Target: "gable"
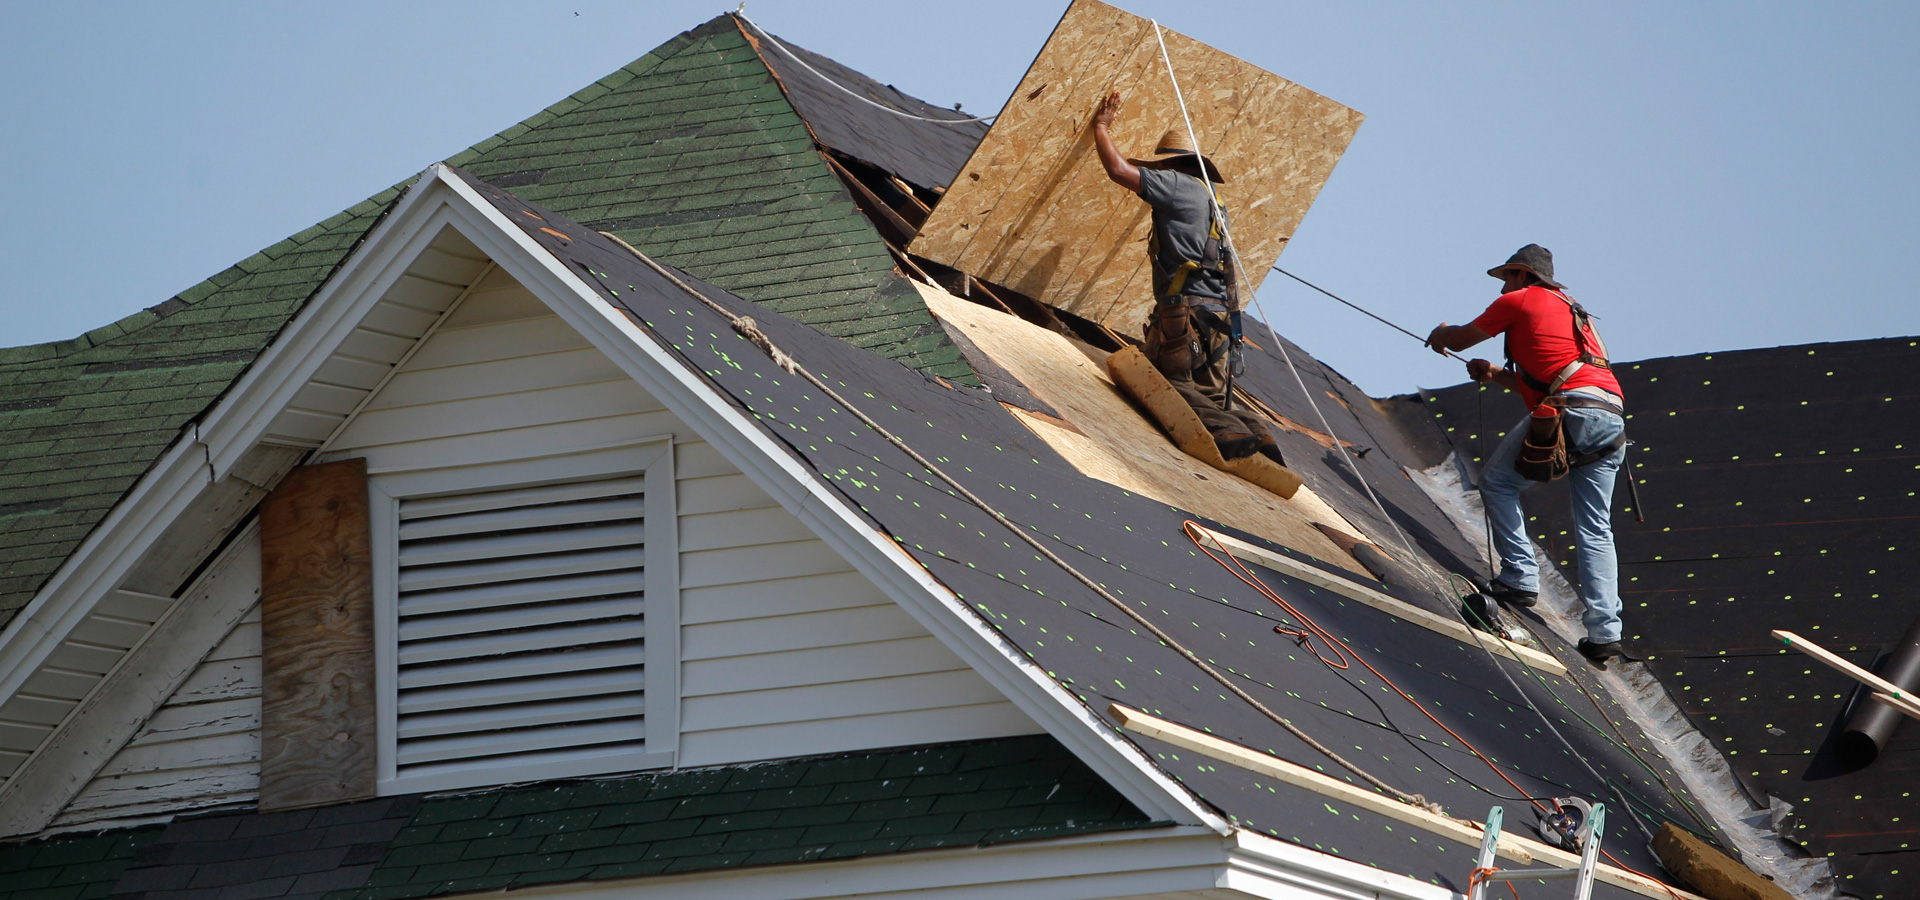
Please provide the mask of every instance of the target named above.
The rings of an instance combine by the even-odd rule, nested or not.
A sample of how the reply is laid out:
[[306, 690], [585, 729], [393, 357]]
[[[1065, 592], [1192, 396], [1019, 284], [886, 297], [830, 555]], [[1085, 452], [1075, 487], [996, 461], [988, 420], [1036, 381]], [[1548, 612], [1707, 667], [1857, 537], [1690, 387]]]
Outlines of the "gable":
[[[408, 313], [391, 290], [295, 395], [297, 404], [274, 418], [268, 440], [333, 435], [319, 461], [365, 458], [377, 488], [383, 474], [427, 467], [441, 471], [668, 438], [672, 443], [679, 573], [678, 626], [676, 765], [689, 767], [1035, 733], [1042, 730], [866, 578], [504, 270], [473, 255], [480, 251], [450, 230], [433, 240], [401, 279], [403, 297], [418, 298], [423, 271], [485, 273], [455, 292], [419, 342], [374, 342], [369, 329]], [[260, 784], [262, 671], [258, 606], [215, 643], [187, 678], [52, 821], [58, 827], [256, 801]], [[369, 391], [346, 384], [376, 347], [405, 360]], [[321, 397], [358, 411], [345, 418], [321, 415]], [[648, 713], [669, 705], [648, 697]]]
[[[602, 228], [828, 333], [938, 374], [964, 378], [970, 371], [893, 266], [888, 250], [816, 151], [809, 132], [731, 18], [723, 16], [667, 41], [646, 55], [547, 109], [450, 158], [506, 187]], [[397, 184], [140, 313], [67, 341], [0, 350], [0, 626], [4, 626], [34, 597], [191, 422], [222, 396], [403, 193]]]

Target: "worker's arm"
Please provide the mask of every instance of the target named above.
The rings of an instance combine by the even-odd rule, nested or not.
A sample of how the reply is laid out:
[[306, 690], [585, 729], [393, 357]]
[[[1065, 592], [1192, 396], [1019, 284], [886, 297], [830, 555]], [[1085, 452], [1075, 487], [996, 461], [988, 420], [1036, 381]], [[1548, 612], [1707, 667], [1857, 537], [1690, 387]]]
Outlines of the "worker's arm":
[[1108, 94], [1102, 101], [1093, 118], [1093, 131], [1096, 148], [1100, 161], [1111, 181], [1137, 194], [1141, 187], [1140, 173], [1138, 168], [1126, 160], [1115, 147], [1109, 133], [1109, 129], [1121, 106], [1121, 96], [1115, 91]]
[[1472, 359], [1467, 364], [1467, 369], [1470, 379], [1475, 382], [1496, 384], [1510, 391], [1518, 392], [1517, 378], [1511, 371], [1495, 366], [1492, 362], [1482, 359]]
[[1449, 351], [1464, 350], [1489, 339], [1490, 335], [1474, 324], [1458, 325], [1450, 325], [1443, 323], [1434, 328], [1425, 343], [1437, 353], [1444, 355]]

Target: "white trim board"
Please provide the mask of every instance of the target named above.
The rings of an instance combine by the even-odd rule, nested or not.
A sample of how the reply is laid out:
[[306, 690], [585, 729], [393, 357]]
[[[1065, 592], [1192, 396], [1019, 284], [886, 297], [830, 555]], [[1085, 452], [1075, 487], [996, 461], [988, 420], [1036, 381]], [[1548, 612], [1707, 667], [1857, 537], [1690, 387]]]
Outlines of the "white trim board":
[[1527, 664], [1534, 669], [1565, 677], [1569, 674], [1564, 665], [1549, 653], [1472, 629], [1458, 622], [1435, 614], [1366, 586], [1232, 536], [1196, 527], [1232, 555], [1252, 563], [1272, 569], [1284, 575], [1327, 589], [1418, 626], [1466, 644], [1476, 644], [1500, 656]]
[[982, 847], [877, 855], [848, 860], [759, 867], [680, 875], [528, 887], [514, 893], [539, 900], [621, 900], [638, 895], [654, 900], [700, 900], [718, 895], [734, 900], [928, 900], [1005, 900], [1009, 898], [1044, 898], [1048, 900], [1176, 900], [1458, 900], [1460, 895], [1439, 886], [1240, 830], [1226, 836], [1188, 827], [1119, 832]]

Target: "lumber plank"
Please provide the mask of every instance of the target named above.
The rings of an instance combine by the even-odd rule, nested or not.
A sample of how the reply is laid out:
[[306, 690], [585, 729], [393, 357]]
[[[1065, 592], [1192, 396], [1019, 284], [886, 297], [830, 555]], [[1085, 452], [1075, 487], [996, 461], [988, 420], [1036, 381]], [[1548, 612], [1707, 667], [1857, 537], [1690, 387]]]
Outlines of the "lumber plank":
[[1873, 699], [1895, 710], [1915, 719], [1920, 719], [1920, 704], [1905, 698], [1892, 696], [1885, 693], [1877, 691], [1872, 694]]
[[1791, 647], [1866, 685], [1876, 691], [1888, 695], [1892, 699], [1913, 701], [1914, 694], [1830, 652], [1816, 643], [1787, 630], [1772, 630], [1771, 635]]
[[[1484, 823], [1433, 813], [1353, 785], [1298, 764], [1116, 703], [1109, 706], [1109, 714], [1119, 721], [1122, 728], [1346, 803], [1476, 848], [1484, 833]], [[1539, 864], [1576, 869], [1582, 862], [1580, 855], [1503, 830], [1496, 847], [1497, 856], [1526, 865]], [[1698, 895], [1604, 862], [1595, 868], [1595, 880], [1660, 900], [1705, 900]]]
[[345, 802], [375, 796], [376, 732], [372, 567], [367, 466], [364, 457], [294, 469], [260, 505], [263, 681], [260, 809], [266, 811]]
[[[1166, 129], [1185, 126], [1150, 21], [1096, 0], [1074, 0], [997, 120], [910, 245], [911, 252], [989, 280], [1124, 333], [1134, 331], [1151, 304], [1150, 276], [1143, 248], [1149, 219], [1145, 203], [1109, 182], [1093, 151], [1090, 117], [1100, 96], [1117, 89], [1126, 103], [1112, 132], [1119, 149], [1130, 156], [1145, 155]], [[1244, 290], [1253, 292], [1283, 249], [1361, 124], [1361, 113], [1177, 32], [1163, 29], [1168, 54], [1185, 95], [1202, 150], [1220, 165], [1228, 180], [1223, 192], [1241, 259]]]
[[1562, 676], [1568, 676], [1567, 668], [1551, 654], [1470, 628], [1459, 622], [1435, 614], [1381, 592], [1234, 537], [1202, 528], [1202, 532], [1232, 555], [1341, 594], [1363, 604], [1464, 643], [1478, 644], [1503, 657], [1523, 662], [1534, 669]]

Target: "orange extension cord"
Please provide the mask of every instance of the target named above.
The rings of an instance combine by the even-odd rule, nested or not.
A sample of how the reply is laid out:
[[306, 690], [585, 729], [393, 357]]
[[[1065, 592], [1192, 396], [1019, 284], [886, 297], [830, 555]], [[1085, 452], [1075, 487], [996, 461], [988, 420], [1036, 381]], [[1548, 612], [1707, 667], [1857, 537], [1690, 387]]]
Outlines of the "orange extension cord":
[[[1346, 642], [1317, 623], [1268, 586], [1238, 559], [1223, 549], [1217, 552], [1202, 541], [1203, 525], [1188, 519], [1181, 524], [1184, 532], [1197, 549], [1278, 606], [1303, 627], [1298, 629], [1276, 626], [1277, 632], [1299, 638], [1305, 648], [1331, 668], [1350, 669], [1350, 660], [1357, 661], [1435, 724], [1444, 730], [1537, 808], [1544, 811], [1548, 808], [1502, 771], [1490, 758], [1434, 715], [1422, 704], [1373, 666]], [[1621, 869], [1660, 884], [1677, 900], [1678, 896], [1664, 881], [1627, 866], [1603, 848], [1600, 852]], [[1334, 653], [1334, 660], [1313, 646], [1313, 637], [1317, 637]]]

